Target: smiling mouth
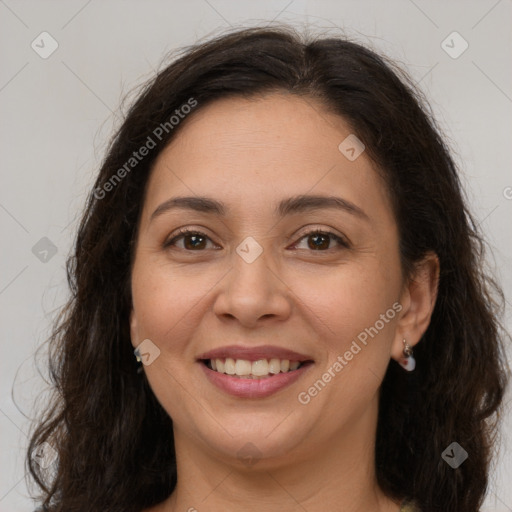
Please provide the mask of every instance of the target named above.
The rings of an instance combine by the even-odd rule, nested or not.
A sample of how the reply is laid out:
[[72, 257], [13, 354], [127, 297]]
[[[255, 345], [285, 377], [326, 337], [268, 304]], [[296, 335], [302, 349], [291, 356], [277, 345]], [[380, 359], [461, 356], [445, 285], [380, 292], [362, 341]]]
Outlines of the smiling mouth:
[[205, 359], [201, 360], [206, 367], [218, 373], [224, 374], [243, 379], [266, 379], [282, 373], [291, 373], [305, 366], [313, 363], [313, 361], [291, 361], [287, 359], [280, 359], [276, 358], [268, 359], [261, 359], [254, 361], [244, 359], [224, 358], [217, 358], [213, 359]]

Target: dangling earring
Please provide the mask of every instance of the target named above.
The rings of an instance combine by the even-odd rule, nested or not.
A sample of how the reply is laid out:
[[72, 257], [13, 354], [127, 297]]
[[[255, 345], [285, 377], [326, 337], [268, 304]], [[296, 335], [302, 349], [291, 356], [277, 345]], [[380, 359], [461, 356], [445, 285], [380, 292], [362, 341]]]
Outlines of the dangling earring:
[[134, 350], [134, 354], [137, 362], [137, 373], [139, 374], [143, 372], [143, 365], [139, 348], [137, 348]]
[[416, 365], [415, 357], [414, 359], [412, 349], [405, 339], [403, 339], [404, 348], [403, 351], [403, 357], [399, 360], [399, 364], [406, 370], [410, 372], [414, 370]]

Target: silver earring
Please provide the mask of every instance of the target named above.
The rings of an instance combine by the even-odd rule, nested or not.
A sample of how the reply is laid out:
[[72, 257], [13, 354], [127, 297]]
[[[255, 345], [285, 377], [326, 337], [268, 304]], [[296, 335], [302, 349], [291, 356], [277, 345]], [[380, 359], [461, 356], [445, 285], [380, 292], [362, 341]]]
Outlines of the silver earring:
[[415, 369], [416, 363], [413, 353], [412, 349], [405, 339], [403, 339], [404, 348], [403, 351], [403, 357], [399, 360], [399, 364], [406, 370], [410, 372]]
[[141, 356], [139, 348], [137, 348], [134, 350], [134, 354], [137, 362], [137, 374], [139, 374], [143, 372], [143, 365]]

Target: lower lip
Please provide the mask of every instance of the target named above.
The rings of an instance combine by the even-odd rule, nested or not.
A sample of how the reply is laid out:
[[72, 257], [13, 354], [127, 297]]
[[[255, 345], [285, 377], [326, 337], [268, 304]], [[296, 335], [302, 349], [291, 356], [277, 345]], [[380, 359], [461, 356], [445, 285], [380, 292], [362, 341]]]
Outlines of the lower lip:
[[285, 373], [280, 373], [266, 378], [254, 379], [245, 379], [217, 372], [208, 368], [204, 363], [200, 362], [202, 368], [210, 382], [223, 391], [231, 395], [242, 398], [265, 398], [290, 385], [302, 376], [313, 364], [307, 363], [296, 370]]

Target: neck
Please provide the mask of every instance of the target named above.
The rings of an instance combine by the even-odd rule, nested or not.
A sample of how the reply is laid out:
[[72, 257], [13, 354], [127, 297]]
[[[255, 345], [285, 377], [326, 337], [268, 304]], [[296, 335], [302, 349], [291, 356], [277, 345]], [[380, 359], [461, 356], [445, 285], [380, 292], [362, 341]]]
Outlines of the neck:
[[271, 460], [258, 460], [248, 467], [215, 457], [175, 427], [175, 441], [178, 472], [178, 484], [169, 499], [151, 512], [204, 511], [255, 511], [277, 512], [302, 510], [312, 512], [331, 510], [350, 512], [376, 511], [381, 512], [398, 512], [399, 505], [384, 495], [377, 484], [374, 461], [375, 435], [377, 407], [371, 407], [348, 429], [338, 432], [328, 440], [322, 439], [321, 443], [304, 440], [300, 451]]

